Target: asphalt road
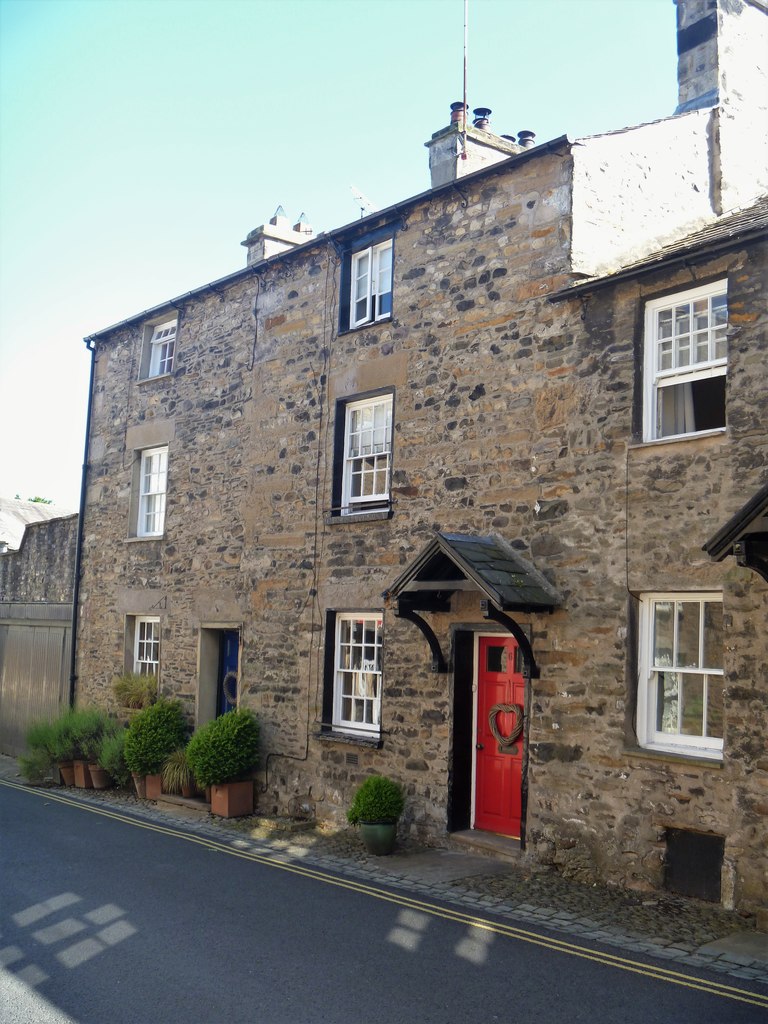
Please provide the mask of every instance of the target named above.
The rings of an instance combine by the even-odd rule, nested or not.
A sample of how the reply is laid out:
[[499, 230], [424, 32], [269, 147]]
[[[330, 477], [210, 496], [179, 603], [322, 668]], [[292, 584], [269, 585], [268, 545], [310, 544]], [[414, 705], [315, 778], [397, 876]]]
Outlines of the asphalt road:
[[282, 866], [264, 855], [100, 807], [73, 804], [58, 793], [0, 785], [0, 1020], [5, 1024], [393, 1024], [456, 1024], [478, 1020], [488, 1024], [606, 1022], [626, 1024], [725, 1024], [768, 1020], [767, 993], [719, 976], [673, 970], [669, 964], [625, 958], [488, 917], [474, 918], [456, 908], [398, 890], [381, 889], [297, 863]]

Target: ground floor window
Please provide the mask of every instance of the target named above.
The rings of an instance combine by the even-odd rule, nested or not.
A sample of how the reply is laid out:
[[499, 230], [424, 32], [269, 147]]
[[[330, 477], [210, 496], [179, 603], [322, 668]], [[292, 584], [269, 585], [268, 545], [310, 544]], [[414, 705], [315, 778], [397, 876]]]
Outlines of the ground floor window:
[[642, 746], [664, 750], [721, 757], [723, 746], [723, 620], [721, 595], [714, 593], [701, 594], [649, 594], [641, 602], [638, 703], [638, 739]]
[[333, 728], [343, 732], [366, 737], [378, 737], [380, 733], [383, 623], [381, 613], [336, 613], [333, 685]]
[[160, 644], [160, 622], [158, 617], [136, 617], [135, 621], [134, 640], [133, 671], [142, 675], [159, 675]]

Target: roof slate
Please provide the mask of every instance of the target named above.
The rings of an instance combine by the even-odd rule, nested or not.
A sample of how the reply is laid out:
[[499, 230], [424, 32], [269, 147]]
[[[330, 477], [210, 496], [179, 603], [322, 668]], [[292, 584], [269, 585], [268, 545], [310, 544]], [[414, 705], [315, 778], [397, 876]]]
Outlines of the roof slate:
[[[398, 598], [407, 589], [409, 584], [424, 578], [425, 570], [431, 569], [436, 556], [441, 555], [449, 560], [491, 600], [502, 610], [553, 609], [559, 602], [559, 596], [541, 573], [500, 537], [437, 533], [435, 538], [411, 563], [392, 585], [387, 596]], [[450, 579], [446, 579], [443, 573], [436, 575], [430, 572], [426, 578], [437, 580], [435, 590], [451, 590]]]

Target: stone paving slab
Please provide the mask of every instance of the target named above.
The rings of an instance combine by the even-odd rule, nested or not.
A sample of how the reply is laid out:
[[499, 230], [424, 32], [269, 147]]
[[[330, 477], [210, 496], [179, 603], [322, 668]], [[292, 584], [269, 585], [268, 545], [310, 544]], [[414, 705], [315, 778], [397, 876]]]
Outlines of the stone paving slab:
[[760, 961], [768, 966], [768, 934], [760, 932], [740, 932], [706, 944], [699, 949], [698, 953], [713, 954], [734, 961], [737, 956], [745, 958], [742, 962]]

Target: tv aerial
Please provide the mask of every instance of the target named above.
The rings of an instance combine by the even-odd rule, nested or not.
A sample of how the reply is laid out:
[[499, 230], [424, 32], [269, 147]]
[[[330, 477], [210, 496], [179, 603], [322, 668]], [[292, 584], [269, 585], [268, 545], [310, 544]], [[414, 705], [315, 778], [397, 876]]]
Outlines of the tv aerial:
[[358, 204], [360, 209], [360, 214], [361, 220], [366, 214], [370, 214], [378, 212], [378, 207], [367, 197], [353, 185], [349, 185], [354, 198]]

